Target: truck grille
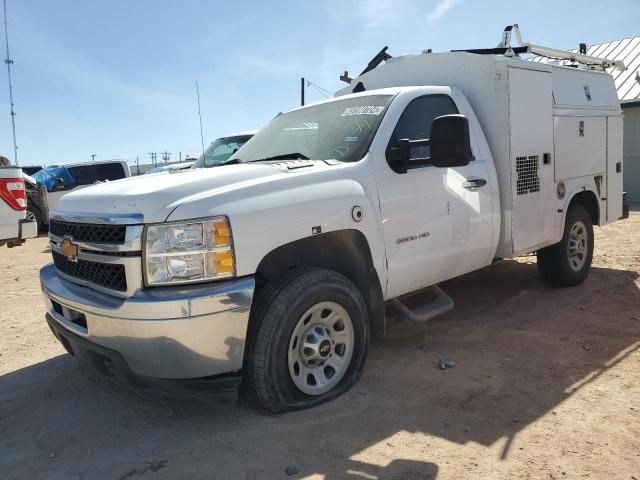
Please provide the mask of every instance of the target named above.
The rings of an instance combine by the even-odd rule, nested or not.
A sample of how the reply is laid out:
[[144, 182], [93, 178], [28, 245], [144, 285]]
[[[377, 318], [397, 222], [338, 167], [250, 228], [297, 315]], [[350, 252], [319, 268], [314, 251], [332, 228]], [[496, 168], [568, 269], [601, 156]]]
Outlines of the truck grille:
[[52, 235], [62, 238], [66, 235], [71, 236], [73, 240], [82, 242], [95, 243], [124, 244], [126, 236], [126, 225], [106, 225], [64, 222], [57, 220], [51, 220], [49, 226], [49, 230]]
[[124, 265], [116, 264], [94, 262], [80, 259], [75, 262], [68, 260], [65, 256], [58, 252], [52, 251], [54, 263], [57, 270], [64, 274], [78, 279], [87, 281], [102, 287], [118, 291], [127, 291], [127, 285]]

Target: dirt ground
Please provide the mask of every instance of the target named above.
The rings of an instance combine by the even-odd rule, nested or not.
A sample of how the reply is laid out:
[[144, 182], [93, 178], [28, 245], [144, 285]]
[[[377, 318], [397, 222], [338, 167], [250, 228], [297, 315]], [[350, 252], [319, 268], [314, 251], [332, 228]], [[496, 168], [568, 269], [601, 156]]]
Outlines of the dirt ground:
[[[350, 479], [640, 479], [640, 214], [597, 231], [593, 271], [583, 286], [555, 291], [541, 283], [533, 257], [503, 262], [443, 285], [458, 304], [453, 311], [424, 326], [393, 318], [385, 341], [372, 344], [363, 380], [346, 395], [315, 409], [278, 416], [265, 416], [237, 403], [235, 395], [177, 397], [136, 390], [114, 383], [65, 353], [45, 325], [37, 272], [50, 258], [45, 237], [30, 241], [21, 248], [0, 251], [0, 479], [190, 479], [194, 478], [265, 479], [277, 478]], [[455, 360], [455, 368], [440, 371], [434, 363], [440, 359]]]

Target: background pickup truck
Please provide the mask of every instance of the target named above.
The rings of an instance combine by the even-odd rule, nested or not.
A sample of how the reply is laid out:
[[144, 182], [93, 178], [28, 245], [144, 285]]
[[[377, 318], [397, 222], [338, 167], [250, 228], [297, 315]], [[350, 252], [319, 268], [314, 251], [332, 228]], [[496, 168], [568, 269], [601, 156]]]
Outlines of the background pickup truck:
[[37, 236], [37, 228], [35, 223], [26, 220], [26, 214], [27, 202], [25, 186], [22, 170], [19, 167], [9, 166], [7, 167], [0, 167], [0, 246], [5, 244], [11, 247], [21, 245], [24, 240]]
[[[553, 286], [575, 286], [589, 273], [594, 246], [593, 227], [617, 220], [622, 214], [622, 115], [611, 76], [603, 72], [528, 62], [515, 57], [456, 52], [399, 57], [354, 79], [338, 97], [278, 115], [219, 168], [189, 170], [177, 176], [149, 176], [93, 186], [64, 196], [51, 216], [50, 238], [54, 263], [43, 268], [40, 274], [50, 328], [70, 353], [89, 360], [103, 373], [120, 375], [139, 385], [173, 388], [224, 389], [239, 387], [259, 407], [274, 412], [310, 407], [345, 392], [362, 375], [369, 337], [385, 335], [385, 304], [397, 307], [412, 320], [424, 321], [453, 307], [453, 302], [435, 284], [486, 266], [495, 260], [536, 252], [541, 275]], [[428, 302], [417, 305], [412, 293], [430, 287]]]

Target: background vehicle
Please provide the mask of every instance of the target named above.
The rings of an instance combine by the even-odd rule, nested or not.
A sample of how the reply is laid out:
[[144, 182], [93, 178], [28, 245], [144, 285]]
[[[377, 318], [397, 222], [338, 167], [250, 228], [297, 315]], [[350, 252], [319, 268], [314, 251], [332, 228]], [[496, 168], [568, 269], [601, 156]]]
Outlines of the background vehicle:
[[191, 168], [208, 168], [218, 166], [225, 162], [247, 142], [254, 136], [257, 130], [251, 130], [230, 135], [216, 139], [205, 151], [204, 156], [201, 155]]
[[34, 237], [38, 234], [35, 223], [27, 221], [25, 215], [27, 204], [25, 185], [21, 169], [14, 166], [0, 167], [0, 245], [16, 246], [21, 244], [25, 239]]
[[32, 175], [37, 172], [45, 168], [43, 165], [32, 165], [28, 166], [23, 166], [21, 167], [23, 172], [24, 173], [28, 175]]
[[126, 161], [116, 160], [112, 161], [98, 161], [87, 163], [68, 164], [63, 166], [47, 167], [35, 173], [32, 177], [38, 185], [27, 185], [28, 201], [27, 218], [36, 222], [39, 230], [49, 223], [49, 212], [55, 209], [61, 197], [68, 193], [100, 182], [117, 180], [131, 176], [130, 170]]
[[191, 167], [195, 162], [182, 162], [180, 163], [175, 163], [175, 164], [159, 166], [151, 169], [144, 173], [145, 174], [165, 173], [169, 173], [187, 169]]
[[[600, 59], [549, 49], [543, 54], [574, 59], [582, 68], [545, 65], [513, 57], [506, 30], [502, 49], [403, 56], [362, 74], [334, 98], [278, 115], [215, 172], [198, 170], [175, 177], [160, 176], [100, 185], [65, 196], [53, 216], [58, 228], [50, 235], [54, 264], [41, 269], [41, 282], [47, 302], [47, 319], [53, 332], [72, 353], [89, 357], [136, 382], [228, 389], [239, 385], [256, 406], [274, 412], [306, 408], [338, 396], [358, 381], [363, 369], [370, 337], [385, 335], [385, 302], [412, 320], [423, 323], [453, 307], [453, 302], [436, 284], [489, 265], [495, 260], [536, 252], [541, 275], [551, 286], [578, 286], [589, 273], [594, 246], [593, 225], [604, 225], [622, 217], [622, 114], [613, 82]], [[118, 236], [119, 241], [102, 242], [103, 235]], [[539, 51], [529, 46], [517, 48], [522, 53]]]

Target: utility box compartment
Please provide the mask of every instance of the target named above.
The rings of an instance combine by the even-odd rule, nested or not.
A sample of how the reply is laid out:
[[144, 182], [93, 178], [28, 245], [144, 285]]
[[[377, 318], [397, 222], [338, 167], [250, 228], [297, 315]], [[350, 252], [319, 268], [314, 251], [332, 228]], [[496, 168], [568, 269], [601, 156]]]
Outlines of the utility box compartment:
[[606, 72], [527, 61], [520, 58], [464, 52], [448, 52], [396, 57], [354, 79], [351, 85], [339, 91], [336, 95], [349, 94], [357, 86], [366, 90], [403, 86], [451, 86], [461, 91], [469, 102], [483, 129], [497, 173], [500, 197], [500, 234], [496, 257], [505, 258], [528, 253], [558, 242], [562, 237], [568, 199], [577, 193], [587, 190], [594, 192], [600, 205], [599, 225], [603, 225], [620, 217], [622, 205], [622, 115], [612, 76]]

